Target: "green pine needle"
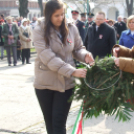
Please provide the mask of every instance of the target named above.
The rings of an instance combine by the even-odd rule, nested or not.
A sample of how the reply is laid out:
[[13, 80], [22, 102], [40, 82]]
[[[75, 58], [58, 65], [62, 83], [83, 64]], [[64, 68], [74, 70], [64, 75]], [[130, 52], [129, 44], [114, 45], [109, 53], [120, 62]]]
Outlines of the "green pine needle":
[[[79, 100], [83, 100], [84, 101], [83, 106], [84, 116], [87, 118], [92, 118], [93, 116], [97, 118], [102, 112], [108, 115], [109, 116], [111, 116], [115, 115], [115, 119], [119, 119], [117, 120], [123, 122], [127, 121], [131, 119], [131, 114], [132, 110], [131, 110], [134, 106], [132, 103], [133, 102], [127, 103], [127, 99], [130, 99], [134, 97], [134, 74], [129, 73], [125, 72], [122, 72], [122, 76], [116, 84], [110, 88], [103, 90], [95, 90], [91, 88], [86, 85], [84, 79], [80, 79], [81, 84], [76, 84], [76, 89], [75, 89], [73, 97], [71, 99]], [[87, 72], [86, 81], [88, 85], [94, 88], [99, 89], [103, 89], [108, 87], [116, 82], [119, 77], [120, 72], [119, 68], [115, 65], [114, 61], [114, 57], [106, 57], [103, 59], [99, 59], [99, 57], [98, 56], [95, 60], [95, 64], [89, 69], [87, 67]], [[81, 63], [80, 68], [85, 68], [86, 66], [82, 64]]]

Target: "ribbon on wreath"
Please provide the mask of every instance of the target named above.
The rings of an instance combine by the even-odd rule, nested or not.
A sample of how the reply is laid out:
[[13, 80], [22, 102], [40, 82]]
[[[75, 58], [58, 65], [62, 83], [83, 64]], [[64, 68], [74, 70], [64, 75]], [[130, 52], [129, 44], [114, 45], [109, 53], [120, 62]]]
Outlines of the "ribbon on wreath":
[[83, 103], [81, 106], [78, 114], [73, 128], [72, 134], [82, 134], [82, 130], [84, 122], [83, 124]]

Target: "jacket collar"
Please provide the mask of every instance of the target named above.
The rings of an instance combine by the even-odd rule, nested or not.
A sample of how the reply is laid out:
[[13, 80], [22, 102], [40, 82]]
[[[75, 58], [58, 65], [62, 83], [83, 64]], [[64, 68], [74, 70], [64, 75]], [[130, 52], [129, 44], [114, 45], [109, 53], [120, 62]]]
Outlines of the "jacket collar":
[[132, 33], [131, 32], [130, 29], [126, 31], [127, 36], [128, 35]]

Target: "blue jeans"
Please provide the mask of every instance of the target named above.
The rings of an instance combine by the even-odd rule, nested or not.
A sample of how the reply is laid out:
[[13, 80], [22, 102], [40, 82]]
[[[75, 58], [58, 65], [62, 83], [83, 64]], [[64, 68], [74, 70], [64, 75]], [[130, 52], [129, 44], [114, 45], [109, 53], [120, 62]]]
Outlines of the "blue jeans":
[[1, 59], [4, 57], [4, 46], [0, 46], [1, 56], [0, 55]]

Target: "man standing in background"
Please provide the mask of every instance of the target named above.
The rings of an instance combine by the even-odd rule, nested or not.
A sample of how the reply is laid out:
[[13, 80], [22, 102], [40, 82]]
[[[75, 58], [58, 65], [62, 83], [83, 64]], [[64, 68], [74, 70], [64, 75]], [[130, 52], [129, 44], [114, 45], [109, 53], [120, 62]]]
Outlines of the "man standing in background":
[[2, 37], [3, 35], [5, 40], [4, 44], [5, 50], [6, 48], [7, 56], [8, 66], [11, 66], [12, 62], [11, 57], [11, 52], [12, 50], [13, 58], [13, 63], [15, 67], [17, 64], [17, 42], [19, 34], [19, 32], [18, 28], [16, 24], [12, 22], [13, 18], [11, 16], [7, 16], [9, 17], [6, 17], [7, 24], [6, 22], [3, 26], [2, 33]]
[[117, 31], [117, 38], [119, 41], [122, 31], [123, 31], [127, 29], [126, 24], [122, 21], [122, 17], [120, 15], [118, 18], [118, 22], [117, 22], [113, 25], [116, 27]]
[[87, 50], [91, 52], [92, 53], [94, 58], [97, 56], [99, 56], [99, 58], [103, 58], [103, 57], [111, 54], [112, 47], [116, 44], [116, 40], [115, 31], [112, 27], [107, 24], [106, 25], [105, 18], [105, 13], [103, 12], [98, 12], [96, 15], [95, 22], [92, 26], [88, 27], [88, 29], [85, 40], [84, 45], [86, 46]]
[[86, 13], [82, 13], [80, 14], [81, 16], [81, 21], [85, 23], [85, 25], [87, 21], [86, 17]]
[[85, 25], [85, 37], [87, 32], [89, 26], [92, 26], [94, 23], [93, 18], [94, 20], [94, 14], [93, 13], [89, 13], [87, 14], [88, 18], [88, 19]]
[[76, 10], [72, 10], [71, 13], [72, 13], [72, 17], [74, 20], [75, 24], [77, 27], [79, 31], [79, 33], [81, 37], [83, 42], [84, 42], [85, 32], [85, 26], [84, 22], [83, 22], [78, 19], [79, 15], [79, 12]]

